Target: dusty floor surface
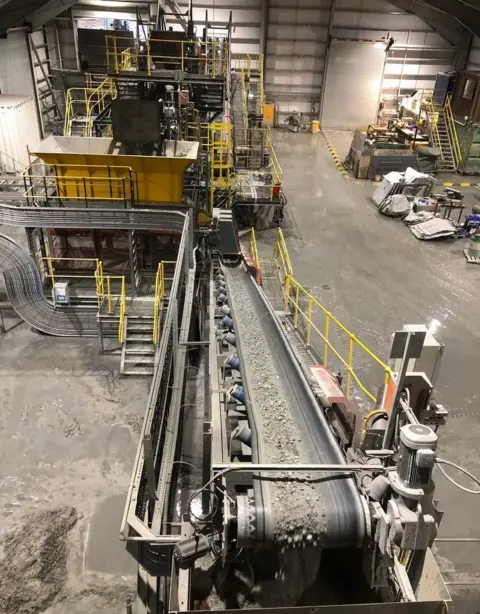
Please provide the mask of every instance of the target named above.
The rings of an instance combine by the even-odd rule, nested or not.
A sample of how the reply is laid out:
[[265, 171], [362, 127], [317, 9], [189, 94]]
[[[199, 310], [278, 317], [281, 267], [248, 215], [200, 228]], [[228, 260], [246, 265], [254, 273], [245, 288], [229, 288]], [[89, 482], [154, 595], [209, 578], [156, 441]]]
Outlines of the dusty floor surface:
[[[40, 612], [82, 614], [97, 611], [107, 614], [123, 613], [125, 597], [135, 589], [136, 571], [118, 539], [120, 513], [128, 485], [147, 397], [148, 379], [119, 378], [120, 356], [99, 356], [95, 339], [53, 338], [35, 333], [8, 308], [2, 308], [7, 334], [0, 336], [0, 519], [0, 613], [5, 614], [36, 614]], [[4, 226], [0, 231], [16, 236]], [[94, 548], [89, 537], [92, 533], [96, 543]]]
[[[466, 241], [427, 243], [418, 241], [400, 221], [382, 217], [367, 198], [372, 192], [371, 186], [347, 184], [337, 171], [322, 135], [276, 133], [275, 148], [284, 172], [284, 188], [289, 202], [283, 226], [296, 278], [303, 284], [363, 341], [383, 358], [388, 358], [390, 335], [406, 323], [430, 323], [434, 318], [440, 323], [436, 337], [446, 346], [435, 397], [450, 411], [449, 424], [439, 432], [441, 456], [459, 463], [480, 478], [480, 458], [477, 452], [480, 433], [480, 391], [478, 381], [478, 362], [480, 343], [480, 267], [467, 264], [462, 254]], [[478, 614], [480, 606], [480, 542], [439, 543], [438, 561], [454, 598], [454, 611], [463, 614]], [[437, 471], [435, 475], [438, 496], [445, 513], [440, 530], [440, 537], [480, 538], [479, 525], [480, 497], [467, 494], [455, 488]], [[270, 255], [273, 231], [268, 231], [256, 239], [262, 254]], [[454, 471], [451, 475], [470, 488], [475, 487]], [[468, 206], [473, 203], [473, 189], [466, 189]]]

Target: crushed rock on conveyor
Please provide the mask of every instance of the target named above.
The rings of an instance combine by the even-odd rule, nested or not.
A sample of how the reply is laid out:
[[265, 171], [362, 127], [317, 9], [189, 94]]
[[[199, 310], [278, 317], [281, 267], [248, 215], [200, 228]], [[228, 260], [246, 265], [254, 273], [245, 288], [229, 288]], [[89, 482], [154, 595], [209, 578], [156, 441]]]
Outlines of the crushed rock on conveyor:
[[[275, 361], [272, 355], [272, 340], [268, 340], [260, 323], [261, 314], [257, 313], [251, 301], [247, 284], [251, 284], [249, 276], [242, 267], [227, 270], [228, 292], [233, 306], [235, 331], [240, 340], [242, 352], [242, 361], [246, 361], [250, 378], [249, 385], [257, 426], [263, 449], [263, 457], [258, 460], [267, 463], [309, 463], [308, 454], [302, 444], [302, 439], [291, 413], [288, 393], [277, 372]], [[289, 472], [280, 474], [267, 473], [273, 519], [273, 529], [274, 541], [282, 548], [295, 548], [305, 546], [321, 547], [326, 527], [324, 508], [314, 483], [316, 476], [309, 474]]]

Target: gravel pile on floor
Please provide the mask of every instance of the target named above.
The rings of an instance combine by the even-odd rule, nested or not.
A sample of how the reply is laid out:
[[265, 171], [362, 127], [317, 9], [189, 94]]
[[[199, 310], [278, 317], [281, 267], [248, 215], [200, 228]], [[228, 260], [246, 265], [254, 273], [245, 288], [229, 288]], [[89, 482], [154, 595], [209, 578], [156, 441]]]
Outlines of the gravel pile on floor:
[[52, 604], [60, 594], [66, 581], [67, 551], [67, 540], [69, 532], [77, 522], [77, 511], [70, 506], [38, 512], [25, 517], [21, 525], [3, 537], [0, 552], [0, 613], [5, 614], [36, 614], [42, 612]]
[[[279, 377], [269, 344], [259, 319], [262, 316], [255, 311], [247, 288], [251, 282], [242, 267], [227, 270], [228, 291], [233, 308], [235, 319], [234, 324], [236, 333], [240, 338], [243, 355], [242, 360], [247, 362], [251, 380], [250, 384], [255, 404], [253, 408], [263, 446], [263, 463], [309, 463], [309, 458], [302, 445], [302, 440], [291, 413], [287, 394]], [[325, 513], [317, 490], [311, 481], [315, 476], [290, 472], [277, 477], [270, 473], [268, 479], [274, 522], [274, 539], [281, 547], [292, 548], [307, 546], [320, 546], [325, 533]]]

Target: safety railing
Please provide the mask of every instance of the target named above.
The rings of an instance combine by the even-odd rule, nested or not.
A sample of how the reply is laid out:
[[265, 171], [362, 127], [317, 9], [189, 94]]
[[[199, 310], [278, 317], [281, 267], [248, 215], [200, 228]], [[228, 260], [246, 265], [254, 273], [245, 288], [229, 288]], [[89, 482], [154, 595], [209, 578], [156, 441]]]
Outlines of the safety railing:
[[442, 149], [442, 146], [438, 129], [438, 115], [436, 110], [431, 99], [428, 99], [425, 104], [426, 105], [428, 122], [430, 129], [433, 145], [440, 150], [441, 157], [444, 158], [444, 153]]
[[[152, 71], [160, 69], [177, 70], [193, 74], [200, 74], [210, 76], [214, 79], [226, 77], [228, 69], [229, 48], [227, 40], [198, 41], [184, 40], [148, 39], [142, 49], [136, 46], [124, 50], [118, 43], [117, 37], [107, 35], [105, 39], [106, 43], [106, 55], [108, 68], [116, 73], [133, 69], [146, 72], [148, 76], [152, 76]], [[130, 68], [126, 67], [127, 57]]]
[[242, 70], [246, 71], [248, 78], [253, 74], [258, 73], [262, 74], [263, 68], [263, 54], [232, 54], [231, 62], [231, 66], [232, 70], [238, 71]]
[[250, 236], [251, 250], [253, 262], [256, 273], [256, 280], [259, 285], [261, 285], [261, 268], [259, 259], [257, 246], [255, 232], [253, 226], [250, 232]]
[[95, 115], [98, 115], [104, 111], [111, 100], [116, 97], [117, 93], [115, 83], [112, 78], [106, 77], [88, 96], [86, 106], [86, 116], [85, 125], [83, 131], [83, 136], [88, 137], [94, 136], [93, 131]]
[[173, 277], [166, 277], [166, 271], [167, 267], [175, 267], [177, 263], [176, 261], [163, 261], [159, 263], [156, 275], [155, 282], [153, 325], [153, 330], [152, 339], [154, 344], [158, 343], [160, 336], [160, 322], [165, 300], [166, 292], [166, 281], [173, 281]]
[[52, 174], [45, 174], [45, 165], [41, 162], [34, 162], [23, 171], [25, 192], [24, 196], [28, 204], [35, 205], [52, 202], [61, 205], [63, 201], [82, 201], [87, 206], [96, 202], [123, 202], [125, 207], [130, 207], [138, 203], [138, 177], [136, 171], [130, 167], [109, 165], [55, 164], [48, 167]]
[[210, 170], [210, 209], [213, 208], [215, 193], [216, 190], [225, 190], [229, 192], [232, 190], [233, 182], [233, 149], [232, 134], [233, 126], [229, 123], [211, 123], [209, 127]]
[[385, 387], [389, 384], [391, 376], [390, 367], [386, 364], [345, 326], [305, 288], [294, 279], [292, 267], [283, 235], [279, 228], [274, 245], [274, 256], [279, 266], [285, 299], [284, 310], [292, 316], [294, 328], [301, 333], [307, 346], [311, 347], [321, 359], [324, 365], [332, 371], [346, 369], [346, 397], [350, 399], [362, 392], [366, 401], [375, 403], [377, 399], [375, 392], [365, 380], [370, 377], [375, 369], [382, 373]]
[[165, 297], [165, 277], [164, 262], [159, 262], [155, 283], [154, 308], [153, 337], [153, 343], [156, 344], [159, 339], [159, 325], [164, 295]]
[[100, 84], [96, 86], [90, 81], [91, 85], [84, 88], [71, 88], [67, 90], [64, 126], [64, 136], [72, 136], [74, 129], [74, 123], [79, 123], [79, 129], [76, 136], [93, 137], [93, 127], [95, 116], [104, 111], [107, 105], [116, 95], [116, 87], [113, 79], [106, 77]]
[[[118, 276], [104, 275], [102, 261], [99, 259], [79, 257], [60, 257], [48, 255], [39, 260], [46, 262], [47, 266], [48, 272], [45, 276], [50, 279], [53, 287], [58, 279], [63, 279], [77, 283], [85, 280], [89, 281], [93, 280], [94, 284], [97, 303], [99, 311], [105, 305], [108, 314], [117, 314], [119, 318], [118, 339], [123, 344], [124, 334], [124, 324], [126, 312], [126, 287], [125, 276]], [[55, 269], [54, 263], [63, 262], [75, 264], [76, 267], [65, 272], [64, 268], [62, 273], [58, 273]], [[92, 263], [92, 270], [93, 274], [76, 274], [75, 269], [88, 267], [88, 263]], [[120, 284], [120, 291], [113, 290], [112, 286]], [[114, 300], [118, 298], [118, 302]]]
[[445, 115], [453, 153], [454, 157], [455, 163], [456, 168], [458, 168], [463, 158], [460, 145], [456, 128], [456, 125], [451, 105], [451, 93], [446, 96], [444, 108]]
[[85, 87], [87, 88], [71, 88], [67, 90], [66, 97], [66, 101], [64, 125], [64, 136], [72, 136], [74, 129], [74, 122], [78, 123], [81, 127], [78, 136], [83, 135], [86, 119], [86, 111], [88, 102], [88, 98], [95, 88]]
[[24, 170], [24, 165], [4, 152], [0, 151], [0, 173], [20, 173]]
[[[254, 200], [267, 201], [275, 201], [279, 199], [281, 195], [281, 189], [283, 178], [283, 172], [272, 145], [267, 145], [259, 154], [263, 158], [265, 154], [268, 159], [268, 164], [258, 169], [238, 169], [235, 178], [235, 185], [236, 195], [238, 199], [246, 201]], [[253, 154], [247, 149], [244, 154], [236, 152], [237, 162], [237, 168], [242, 166], [242, 155], [248, 156], [251, 163]]]
[[246, 71], [242, 69], [241, 74], [241, 84], [242, 106], [243, 122], [245, 132], [248, 128], [248, 99], [246, 87]]

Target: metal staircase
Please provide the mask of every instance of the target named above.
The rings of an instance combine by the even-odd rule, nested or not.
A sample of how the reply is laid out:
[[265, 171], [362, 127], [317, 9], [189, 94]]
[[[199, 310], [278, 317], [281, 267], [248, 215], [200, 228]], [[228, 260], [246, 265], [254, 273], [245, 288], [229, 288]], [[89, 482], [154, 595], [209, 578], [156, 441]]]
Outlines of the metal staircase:
[[262, 86], [260, 77], [255, 77], [251, 76], [249, 82], [247, 103], [248, 101], [248, 111], [249, 115], [253, 115], [256, 117], [260, 117], [263, 115], [262, 102]]
[[453, 149], [445, 113], [443, 106], [436, 105], [432, 105], [434, 110], [433, 118], [434, 128], [432, 131], [432, 137], [434, 146], [440, 150], [441, 154], [439, 169], [443, 171], [456, 171], [456, 166]]
[[125, 319], [125, 336], [122, 348], [121, 367], [121, 373], [127, 375], [153, 375], [155, 358], [154, 329], [154, 301], [153, 297], [132, 298], [128, 304], [127, 311], [128, 314]]
[[232, 78], [232, 87], [233, 91], [232, 106], [233, 121], [234, 137], [234, 141], [241, 138], [245, 131], [248, 125], [248, 117], [246, 117], [244, 110], [244, 94], [242, 85], [242, 81], [239, 75], [233, 73]]
[[439, 149], [441, 155], [440, 157], [439, 170], [444, 171], [456, 171], [462, 161], [462, 157], [454, 118], [449, 97], [447, 97], [443, 105], [434, 104], [432, 101], [428, 102], [426, 106], [427, 116], [427, 120], [433, 146]]
[[0, 152], [0, 200], [4, 202], [16, 201], [24, 198], [25, 189], [25, 179], [21, 174], [23, 169], [21, 164], [3, 152]]

